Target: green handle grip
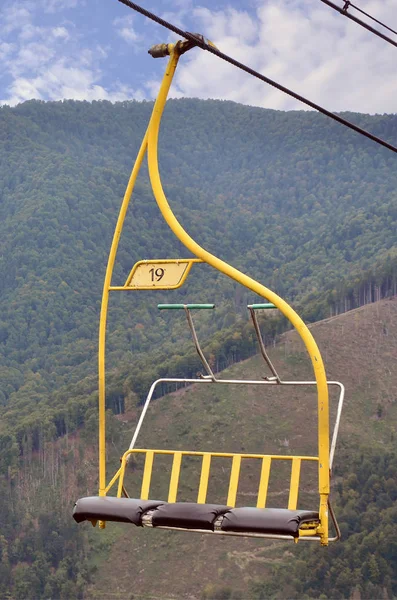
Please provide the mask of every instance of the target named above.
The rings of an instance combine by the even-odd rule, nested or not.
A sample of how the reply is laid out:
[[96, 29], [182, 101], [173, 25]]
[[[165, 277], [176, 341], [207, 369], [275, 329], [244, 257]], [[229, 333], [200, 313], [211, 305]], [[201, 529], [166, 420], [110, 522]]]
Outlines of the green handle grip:
[[261, 304], [256, 304], [248, 305], [247, 308], [255, 310], [262, 309], [275, 309], [276, 307], [274, 304], [270, 303], [265, 303]]
[[213, 309], [215, 308], [215, 304], [164, 304], [158, 304], [158, 309], [161, 310], [169, 310], [184, 309], [186, 308], [190, 310], [195, 309]]

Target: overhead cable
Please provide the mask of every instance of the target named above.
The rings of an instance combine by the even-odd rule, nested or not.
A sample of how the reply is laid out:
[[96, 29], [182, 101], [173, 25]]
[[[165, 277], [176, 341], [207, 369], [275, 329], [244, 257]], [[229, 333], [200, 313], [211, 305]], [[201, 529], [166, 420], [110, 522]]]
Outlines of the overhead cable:
[[345, 6], [343, 7], [345, 11], [349, 8], [349, 6], [353, 7], [354, 9], [363, 14], [367, 17], [380, 25], [391, 32], [397, 35], [397, 32], [387, 25], [383, 23], [374, 17], [358, 7], [353, 4], [348, 0], [345, 0]]
[[138, 5], [130, 0], [117, 0], [120, 2], [173, 32], [179, 36], [188, 40], [196, 46], [211, 53], [242, 70], [301, 102], [330, 118], [396, 153], [397, 153], [397, 147], [396, 147], [345, 119], [339, 115], [332, 112], [309, 100], [286, 87], [263, 75], [231, 57], [223, 53], [205, 40], [203, 36], [191, 33], [183, 30]]
[[347, 0], [344, 1], [344, 5], [342, 8], [329, 0], [319, 0], [329, 6], [338, 12], [342, 15], [350, 19], [365, 28], [371, 32], [389, 43], [397, 48], [397, 42], [371, 26], [367, 23], [355, 16], [348, 12], [348, 8], [351, 7], [363, 14], [372, 20], [376, 22], [393, 33], [397, 35], [397, 32], [392, 29], [388, 26], [381, 22]]

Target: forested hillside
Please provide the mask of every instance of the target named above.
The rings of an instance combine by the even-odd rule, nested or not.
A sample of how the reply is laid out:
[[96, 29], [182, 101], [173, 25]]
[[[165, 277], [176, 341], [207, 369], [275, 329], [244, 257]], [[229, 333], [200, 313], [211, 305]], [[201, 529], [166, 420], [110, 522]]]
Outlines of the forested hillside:
[[[77, 435], [65, 435], [55, 443], [47, 442], [39, 452], [25, 455], [18, 469], [9, 467], [9, 477], [2, 480], [0, 499], [0, 595], [14, 599], [124, 598], [133, 595], [139, 598], [247, 599], [322, 598], [392, 599], [397, 593], [397, 570], [394, 538], [396, 497], [395, 477], [397, 465], [394, 451], [397, 417], [395, 362], [397, 347], [397, 303], [395, 299], [378, 302], [311, 326], [324, 357], [329, 378], [342, 380], [346, 386], [346, 398], [336, 456], [332, 500], [342, 529], [343, 541], [326, 549], [298, 544], [217, 538], [205, 535], [145, 530], [122, 524], [109, 523], [103, 532], [88, 523], [75, 525], [70, 515], [76, 498], [97, 492], [96, 430], [98, 422], [94, 413]], [[269, 389], [265, 394], [257, 388], [242, 395], [240, 387], [189, 388], [159, 399], [149, 409], [138, 445], [172, 448], [288, 453], [312, 451], [316, 443], [316, 397], [300, 389]], [[294, 332], [287, 332], [270, 352], [272, 360], [284, 378], [306, 379], [312, 371], [302, 344]], [[119, 466], [119, 457], [129, 443], [139, 412], [136, 408], [121, 417], [108, 415], [109, 475]], [[231, 367], [224, 376], [249, 378], [262, 376], [266, 371], [260, 355]], [[289, 496], [282, 470], [270, 484], [269, 502], [281, 506]], [[199, 464], [190, 461], [190, 469], [182, 471], [182, 493], [192, 496], [197, 488]], [[318, 501], [313, 484], [302, 479], [299, 507], [310, 508]], [[257, 474], [253, 471], [243, 479], [238, 502], [248, 502]], [[129, 491], [143, 471], [138, 463], [126, 478]], [[226, 493], [227, 478], [219, 472], [219, 484], [211, 492]], [[335, 395], [331, 394], [331, 419], [335, 417]], [[160, 472], [154, 468], [155, 485]]]
[[[86, 596], [98, 566], [106, 560], [108, 545], [120, 534], [117, 527], [100, 538], [70, 524], [70, 509], [76, 496], [96, 491], [97, 378], [96, 373], [98, 316], [105, 266], [121, 198], [152, 107], [151, 103], [66, 102], [50, 103], [31, 101], [12, 108], [0, 107], [0, 594], [14, 598], [69, 598]], [[202, 245], [289, 299], [308, 321], [317, 321], [397, 293], [397, 174], [394, 155], [313, 113], [271, 111], [218, 101], [175, 100], [168, 103], [160, 140], [160, 167], [169, 201], [185, 227]], [[109, 444], [115, 463], [127, 435], [125, 431], [151, 381], [160, 374], [193, 375], [198, 369], [197, 357], [190, 346], [183, 318], [156, 312], [157, 302], [174, 301], [216, 302], [217, 310], [196, 320], [206, 352], [218, 371], [253, 355], [257, 349], [245, 305], [255, 298], [205, 265], [196, 265], [183, 289], [172, 292], [114, 294], [111, 299], [108, 344], [108, 408], [115, 413], [127, 411], [121, 420], [109, 418]], [[189, 256], [162, 222], [144, 172], [139, 180], [122, 237], [113, 284], [123, 284], [136, 260]], [[356, 447], [364, 430], [373, 444], [380, 440], [387, 450], [395, 424], [395, 399], [389, 369], [379, 381], [368, 351], [346, 375], [353, 382], [352, 393], [361, 406], [357, 423], [349, 421], [349, 443]], [[391, 596], [397, 590], [381, 554], [359, 574], [357, 565], [362, 558], [359, 552], [345, 577], [368, 598], [375, 590]], [[377, 338], [377, 356], [389, 364], [393, 335], [391, 321], [383, 319], [359, 341], [365, 351]], [[350, 114], [348, 118], [388, 140], [397, 141], [397, 117]], [[352, 533], [362, 526], [345, 497], [353, 497], [358, 484], [349, 478], [347, 466], [347, 484], [336, 492]], [[381, 482], [372, 489], [383, 489], [379, 536], [390, 522], [394, 488]], [[276, 317], [262, 323], [265, 339], [273, 344], [287, 327], [284, 319]], [[203, 433], [235, 443], [220, 419], [205, 425]], [[265, 586], [259, 575], [248, 592], [260, 598], [277, 592]], [[329, 573], [326, 595], [336, 586], [348, 597], [354, 590]], [[239, 593], [240, 588], [234, 584], [230, 590], [200, 587], [206, 597]], [[310, 579], [299, 590], [315, 598], [322, 593]], [[181, 550], [166, 540], [162, 552], [165, 560]], [[173, 436], [184, 441], [192, 425], [187, 421]], [[381, 454], [380, 463], [386, 461], [392, 477], [395, 457]], [[351, 355], [356, 355], [357, 329], [349, 337]], [[364, 370], [370, 370], [378, 383], [367, 387]], [[370, 491], [361, 509], [374, 513]], [[240, 420], [244, 428], [254, 443], [255, 431]], [[288, 418], [277, 433], [287, 435]], [[147, 590], [148, 582], [140, 573], [141, 589]], [[376, 588], [359, 583], [364, 575]], [[156, 542], [146, 548], [156, 554]], [[96, 597], [102, 592], [97, 586], [91, 593]]]
[[[397, 350], [397, 300], [379, 302], [314, 324], [311, 328], [325, 359], [329, 379], [342, 381], [346, 387], [346, 397], [337, 448], [331, 497], [342, 531], [343, 540], [322, 550], [315, 544], [284, 544], [274, 541], [215, 538], [211, 536], [135, 529], [127, 526], [116, 532], [117, 526], [104, 532], [92, 530], [96, 540], [109, 540], [112, 552], [93, 583], [93, 595], [98, 596], [111, 589], [115, 598], [125, 597], [128, 592], [171, 598], [244, 599], [262, 600], [346, 598], [391, 600], [397, 593], [397, 558], [393, 538], [397, 497], [395, 480], [397, 464], [395, 453], [397, 414], [394, 367]], [[269, 389], [249, 388], [243, 393], [238, 386], [194, 386], [160, 399], [150, 407], [137, 443], [139, 447], [212, 450], [247, 452], [262, 451], [293, 455], [315, 451], [317, 440], [315, 393], [299, 388]], [[284, 378], [304, 380], [310, 378], [311, 368], [302, 343], [294, 332], [288, 332], [271, 351], [271, 359]], [[275, 468], [269, 486], [269, 506], [285, 506], [288, 500], [289, 471]], [[227, 369], [224, 377], [257, 378], [268, 372], [262, 358], [257, 356]], [[252, 492], [257, 490], [258, 472], [248, 465], [244, 471], [237, 501], [240, 506], [252, 501]], [[199, 464], [191, 462], [181, 476], [183, 499], [192, 500], [199, 481]], [[316, 485], [302, 474], [299, 508], [312, 508], [317, 502]], [[210, 491], [221, 504], [227, 491], [228, 470], [227, 465], [213, 475], [218, 484]], [[129, 443], [136, 421], [136, 415], [123, 417], [124, 447]], [[137, 464], [127, 477], [126, 486], [129, 491], [134, 481], [140, 482], [142, 465]], [[331, 392], [331, 423], [335, 418], [337, 394]], [[157, 481], [163, 473], [153, 470], [155, 493], [160, 493]], [[122, 450], [122, 438], [114, 442]], [[113, 469], [117, 468], [118, 460], [113, 460]]]
[[[395, 247], [397, 178], [393, 155], [313, 113], [272, 111], [215, 101], [178, 100], [168, 103], [161, 136], [160, 162], [167, 193], [178, 217], [203, 245], [302, 307], [310, 321], [375, 298], [395, 292], [397, 276]], [[121, 197], [151, 109], [151, 103], [67, 102], [49, 103], [31, 101], [13, 108], [5, 106], [0, 109], [0, 293], [1, 445], [14, 455], [28, 446], [39, 450], [42, 441], [73, 431], [90, 417], [96, 396], [96, 352], [99, 303], [107, 255]], [[185, 287], [178, 292], [114, 296], [111, 302], [108, 349], [109, 407], [121, 402], [137, 402], [132, 392], [142, 396], [148, 382], [161, 366], [185, 370], [182, 327], [166, 315], [156, 315], [155, 305], [160, 301], [178, 299], [217, 302], [216, 314], [198, 323], [205, 340], [216, 330], [229, 328], [228, 334], [215, 341], [214, 350], [221, 350], [220, 366], [255, 352], [252, 340], [239, 357], [233, 339], [235, 326], [245, 329], [247, 293], [203, 266], [196, 267]], [[114, 283], [123, 282], [137, 259], [187, 255], [161, 220], [144, 175], [138, 185], [120, 248]], [[391, 141], [397, 136], [397, 116], [348, 115], [354, 121]], [[363, 272], [369, 274], [369, 285], [362, 285]], [[353, 292], [361, 285], [365, 293]], [[378, 282], [379, 269], [385, 274]]]

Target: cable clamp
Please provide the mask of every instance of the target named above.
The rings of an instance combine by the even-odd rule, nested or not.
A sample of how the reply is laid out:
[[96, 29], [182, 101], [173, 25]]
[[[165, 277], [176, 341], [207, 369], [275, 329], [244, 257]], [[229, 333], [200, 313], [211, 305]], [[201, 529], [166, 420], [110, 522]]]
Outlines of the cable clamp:
[[196, 33], [187, 32], [189, 35], [194, 37], [194, 40], [178, 41], [177, 46], [180, 56], [186, 52], [194, 47], [199, 47], [205, 50], [207, 46], [211, 46], [217, 48], [213, 42], [203, 36], [202, 34]]
[[213, 42], [206, 38], [201, 34], [197, 33], [193, 33], [187, 32], [190, 36], [194, 37], [194, 40], [187, 40], [183, 41], [179, 40], [175, 45], [163, 43], [164, 44], [158, 44], [151, 47], [147, 52], [154, 58], [162, 58], [167, 56], [171, 54], [172, 48], [176, 50], [180, 56], [188, 51], [193, 48], [197, 46], [205, 50], [207, 46], [210, 46], [217, 49], [217, 48]]
[[169, 44], [168, 44], [162, 43], [164, 44], [158, 44], [151, 47], [148, 51], [149, 54], [154, 58], [162, 58], [166, 56], [170, 55], [170, 51]]

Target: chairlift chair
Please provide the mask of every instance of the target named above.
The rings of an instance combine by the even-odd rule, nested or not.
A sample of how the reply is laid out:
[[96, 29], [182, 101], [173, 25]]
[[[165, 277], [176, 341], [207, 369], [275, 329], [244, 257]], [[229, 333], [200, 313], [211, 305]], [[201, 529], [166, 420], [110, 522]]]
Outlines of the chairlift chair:
[[[174, 215], [162, 188], [158, 165], [158, 138], [161, 119], [169, 90], [180, 56], [193, 46], [190, 42], [158, 45], [152, 55], [156, 57], [169, 55], [168, 64], [144, 139], [135, 162], [121, 207], [110, 251], [103, 290], [100, 320], [99, 343], [99, 496], [78, 499], [72, 515], [77, 522], [88, 521], [103, 528], [107, 521], [124, 522], [135, 526], [222, 535], [293, 540], [318, 541], [324, 546], [341, 536], [330, 502], [330, 477], [344, 396], [344, 387], [340, 382], [327, 380], [321, 355], [311, 332], [294, 310], [274, 292], [202, 248], [182, 227]], [[248, 305], [263, 359], [272, 374], [260, 380], [238, 380], [220, 379], [215, 375], [200, 346], [192, 317], [192, 311], [215, 308], [212, 304], [182, 304], [158, 305], [160, 310], [184, 310], [196, 349], [204, 368], [204, 374], [196, 378], [161, 378], [154, 382], [149, 391], [129, 447], [123, 455], [120, 466], [110, 481], [106, 483], [105, 394], [105, 348], [108, 305], [110, 292], [123, 292], [162, 289], [177, 289], [182, 286], [194, 263], [206, 263], [265, 299], [266, 303]], [[134, 446], [157, 385], [171, 382], [203, 385], [276, 386], [313, 386], [317, 389], [318, 449], [315, 456], [230, 453], [221, 451], [142, 449]], [[154, 195], [163, 217], [175, 235], [195, 257], [186, 259], [152, 259], [137, 262], [123, 285], [112, 285], [112, 277], [118, 245], [135, 181], [146, 152], [148, 156], [149, 175]], [[314, 381], [288, 381], [281, 378], [269, 357], [262, 338], [257, 317], [257, 311], [278, 309], [294, 326], [304, 343], [312, 363], [314, 374]], [[284, 509], [268, 506], [268, 486], [271, 469], [281, 460], [291, 463], [288, 504]], [[178, 488], [182, 461], [189, 456], [200, 457], [201, 469], [196, 502], [178, 502]], [[236, 506], [239, 480], [247, 458], [260, 462], [260, 478], [254, 506]], [[225, 505], [215, 504], [207, 497], [213, 459], [221, 457], [232, 462]], [[297, 509], [301, 467], [306, 462], [318, 464], [318, 503], [307, 510]], [[172, 461], [167, 499], [157, 500], [149, 498], [154, 460], [161, 455], [171, 455]], [[129, 498], [124, 481], [126, 469], [130, 456], [145, 455], [140, 498]], [[339, 399], [334, 431], [330, 441], [328, 395], [328, 386], [336, 386], [339, 390]], [[335, 536], [329, 537], [329, 514], [335, 530]], [[117, 483], [117, 496], [107, 495]]]

